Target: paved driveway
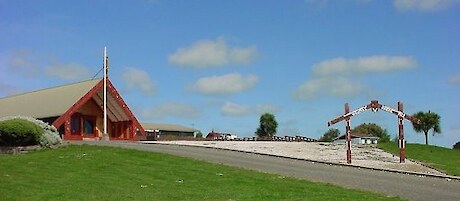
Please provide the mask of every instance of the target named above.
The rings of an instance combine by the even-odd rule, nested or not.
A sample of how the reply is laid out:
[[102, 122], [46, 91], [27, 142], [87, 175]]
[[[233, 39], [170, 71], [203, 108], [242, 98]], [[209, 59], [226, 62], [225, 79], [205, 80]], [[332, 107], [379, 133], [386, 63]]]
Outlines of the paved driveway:
[[313, 181], [324, 182], [339, 185], [344, 187], [376, 192], [391, 196], [398, 196], [412, 200], [427, 200], [425, 201], [439, 200], [460, 201], [460, 181], [438, 178], [417, 176], [364, 169], [357, 168], [314, 163], [305, 161], [253, 154], [207, 148], [171, 145], [130, 143], [122, 142], [71, 142], [78, 144], [84, 143], [128, 148], [133, 149], [165, 153], [175, 155], [222, 164], [250, 169]]

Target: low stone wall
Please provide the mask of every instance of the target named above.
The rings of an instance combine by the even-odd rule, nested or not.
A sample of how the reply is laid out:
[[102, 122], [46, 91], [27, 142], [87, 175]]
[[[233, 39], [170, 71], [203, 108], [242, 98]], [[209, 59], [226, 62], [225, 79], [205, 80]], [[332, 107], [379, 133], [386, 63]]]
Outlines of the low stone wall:
[[61, 147], [69, 145], [69, 143], [64, 141], [61, 143], [56, 145], [46, 146], [48, 147], [43, 147], [39, 145], [27, 146], [0, 146], [0, 154], [16, 154], [27, 153], [31, 151], [36, 151], [45, 148], [52, 148], [52, 149]]
[[26, 153], [30, 151], [33, 151], [41, 149], [41, 146], [39, 145], [36, 145], [32, 146], [0, 146], [0, 154], [15, 154]]

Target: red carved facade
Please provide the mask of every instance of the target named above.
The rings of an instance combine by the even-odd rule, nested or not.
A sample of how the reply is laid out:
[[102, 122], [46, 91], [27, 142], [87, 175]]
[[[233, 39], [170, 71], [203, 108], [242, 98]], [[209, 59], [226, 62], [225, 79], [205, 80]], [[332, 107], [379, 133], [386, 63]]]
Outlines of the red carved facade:
[[[64, 140], [75, 140], [92, 139], [97, 140], [103, 137], [103, 106], [96, 103], [95, 98], [100, 91], [103, 90], [103, 80], [102, 80], [91, 89], [63, 114], [56, 119], [52, 124], [59, 129]], [[108, 119], [107, 125], [109, 137], [110, 140], [138, 140], [136, 134], [140, 134], [145, 136], [145, 131], [141, 125], [110, 81], [111, 80], [107, 80], [107, 94], [111, 96], [113, 101], [111, 106], [122, 112], [125, 119], [121, 120], [114, 120]], [[108, 112], [114, 113], [112, 110]]]

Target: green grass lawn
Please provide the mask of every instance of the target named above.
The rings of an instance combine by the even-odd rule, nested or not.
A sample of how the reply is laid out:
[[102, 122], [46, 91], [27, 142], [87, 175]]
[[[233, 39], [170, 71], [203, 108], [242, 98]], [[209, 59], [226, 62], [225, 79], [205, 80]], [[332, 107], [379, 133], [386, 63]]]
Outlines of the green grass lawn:
[[[446, 148], [428, 145], [418, 144], [406, 144], [406, 157], [414, 160], [419, 161], [427, 165], [431, 166], [448, 174], [456, 176], [460, 176], [460, 151]], [[378, 147], [386, 151], [394, 154], [399, 156], [399, 149], [397, 143], [379, 143]]]
[[348, 189], [328, 184], [317, 183], [247, 170], [241, 169], [168, 155], [117, 148], [104, 147], [83, 145], [84, 146], [68, 146], [56, 149], [39, 151], [17, 155], [0, 155], [0, 200], [165, 200], [328, 200], [401, 200], [397, 198], [389, 198], [383, 195]]

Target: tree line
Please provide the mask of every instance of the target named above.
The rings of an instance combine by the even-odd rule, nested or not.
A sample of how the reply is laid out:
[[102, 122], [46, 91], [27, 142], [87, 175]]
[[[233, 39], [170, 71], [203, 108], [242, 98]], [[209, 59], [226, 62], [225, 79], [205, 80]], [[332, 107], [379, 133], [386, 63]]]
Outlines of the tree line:
[[[412, 123], [413, 128], [416, 133], [423, 133], [425, 136], [425, 144], [429, 145], [428, 144], [428, 135], [431, 130], [433, 136], [441, 133], [440, 120], [440, 116], [435, 113], [430, 111], [426, 112], [421, 111], [411, 115], [420, 120], [420, 124]], [[255, 130], [255, 135], [261, 138], [271, 138], [276, 135], [278, 124], [276, 120], [274, 115], [270, 113], [265, 113], [260, 116], [259, 122], [259, 127]], [[359, 133], [366, 134], [370, 136], [379, 137], [380, 142], [390, 142], [390, 136], [387, 130], [382, 128], [378, 125], [374, 123], [364, 123], [356, 127], [351, 130], [351, 133]], [[334, 139], [340, 136], [340, 130], [333, 128], [331, 128], [323, 134], [319, 140], [320, 141], [330, 142]]]

